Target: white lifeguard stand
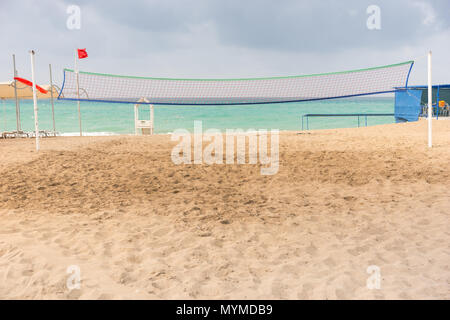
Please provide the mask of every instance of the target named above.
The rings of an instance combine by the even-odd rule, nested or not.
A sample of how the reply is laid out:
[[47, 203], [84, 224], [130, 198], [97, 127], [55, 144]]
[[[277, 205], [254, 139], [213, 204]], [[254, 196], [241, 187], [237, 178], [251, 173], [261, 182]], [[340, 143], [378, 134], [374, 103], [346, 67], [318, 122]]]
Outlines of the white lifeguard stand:
[[139, 99], [137, 105], [136, 103], [134, 107], [135, 115], [135, 134], [138, 135], [153, 135], [154, 129], [154, 106], [150, 104], [151, 105], [148, 105], [150, 109], [150, 119], [148, 120], [140, 120], [139, 115], [139, 107], [142, 107], [141, 103], [149, 103], [149, 101], [145, 98], [141, 98], [142, 99]]

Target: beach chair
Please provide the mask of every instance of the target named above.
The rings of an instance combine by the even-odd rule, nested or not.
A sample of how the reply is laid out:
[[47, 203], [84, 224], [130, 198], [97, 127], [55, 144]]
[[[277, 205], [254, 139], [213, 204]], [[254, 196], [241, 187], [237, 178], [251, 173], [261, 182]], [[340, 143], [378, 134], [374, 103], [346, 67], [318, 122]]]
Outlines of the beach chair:
[[447, 104], [443, 109], [442, 116], [447, 117], [449, 117], [450, 115], [450, 106]]
[[449, 104], [445, 101], [444, 100], [440, 100], [439, 103], [439, 115], [441, 116], [448, 117], [450, 112], [449, 113], [450, 109]]
[[421, 112], [420, 116], [422, 117], [426, 117], [427, 115], [428, 110], [428, 106], [426, 105], [422, 105]]

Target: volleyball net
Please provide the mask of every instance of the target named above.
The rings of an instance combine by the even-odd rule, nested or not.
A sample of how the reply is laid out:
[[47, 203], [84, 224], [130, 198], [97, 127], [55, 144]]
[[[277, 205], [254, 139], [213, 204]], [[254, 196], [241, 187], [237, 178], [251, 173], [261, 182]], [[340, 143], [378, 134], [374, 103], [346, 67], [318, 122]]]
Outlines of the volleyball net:
[[408, 61], [401, 63], [364, 69], [330, 73], [294, 76], [259, 78], [225, 79], [189, 79], [161, 78], [126, 76], [86, 72], [64, 69], [64, 81], [58, 99], [105, 102], [134, 103], [143, 98], [147, 99], [145, 103], [159, 105], [228, 105], [274, 103], [295, 102], [341, 98], [394, 92], [396, 87], [407, 87], [410, 72], [414, 62]]

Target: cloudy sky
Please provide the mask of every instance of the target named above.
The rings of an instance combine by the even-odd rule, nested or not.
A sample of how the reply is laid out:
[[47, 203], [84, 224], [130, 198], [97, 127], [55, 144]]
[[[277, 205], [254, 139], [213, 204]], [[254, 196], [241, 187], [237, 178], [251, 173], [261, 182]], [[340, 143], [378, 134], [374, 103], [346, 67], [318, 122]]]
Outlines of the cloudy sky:
[[[30, 59], [27, 50], [36, 49], [37, 74], [39, 83], [48, 83], [48, 64], [52, 62], [56, 84], [61, 84], [63, 67], [73, 67], [75, 48], [86, 48], [90, 57], [79, 62], [80, 69], [86, 71], [131, 75], [171, 77], [244, 77], [288, 75], [328, 72], [390, 64], [415, 59], [416, 63], [409, 83], [423, 85], [426, 81], [426, 52], [433, 49], [434, 83], [450, 83], [450, 0], [369, 0], [273, 0], [177, 0], [96, 1], [78, 0], [22, 0], [8, 1], [0, 0], [0, 82], [12, 79], [12, 53], [16, 54], [17, 68], [21, 76], [30, 77]], [[371, 4], [380, 7], [381, 30], [369, 30], [367, 26], [368, 14], [367, 9]], [[72, 5], [78, 5], [81, 11], [81, 29], [67, 28], [68, 9]]]

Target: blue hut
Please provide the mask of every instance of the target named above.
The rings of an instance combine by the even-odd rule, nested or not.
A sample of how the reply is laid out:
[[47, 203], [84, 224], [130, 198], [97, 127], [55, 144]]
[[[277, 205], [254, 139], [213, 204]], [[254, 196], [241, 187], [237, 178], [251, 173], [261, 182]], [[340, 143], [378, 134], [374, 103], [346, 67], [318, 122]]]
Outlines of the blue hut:
[[[395, 110], [394, 110], [396, 122], [417, 121], [421, 117], [427, 117], [428, 90], [428, 86], [407, 86], [409, 87], [396, 88], [395, 97]], [[446, 84], [444, 85], [434, 85], [432, 88], [433, 116], [440, 117], [450, 117], [450, 84]]]

